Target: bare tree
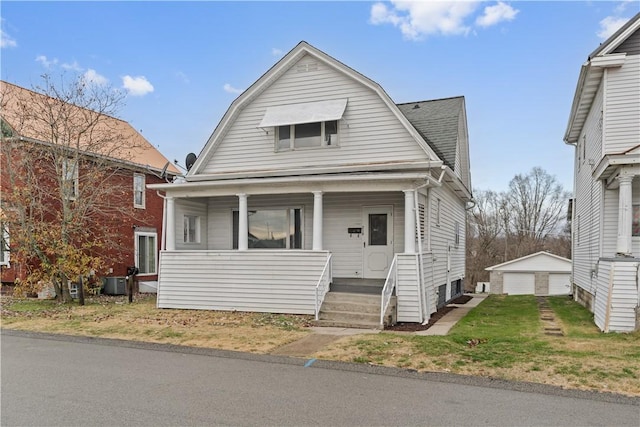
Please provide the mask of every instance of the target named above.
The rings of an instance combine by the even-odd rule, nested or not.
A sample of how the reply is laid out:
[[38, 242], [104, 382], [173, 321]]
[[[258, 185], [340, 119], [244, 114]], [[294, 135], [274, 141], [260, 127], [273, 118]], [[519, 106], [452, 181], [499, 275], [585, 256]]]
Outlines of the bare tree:
[[70, 300], [68, 283], [91, 272], [99, 273], [105, 264], [105, 257], [117, 259], [120, 248], [115, 229], [123, 219], [132, 215], [131, 204], [122, 203], [124, 193], [122, 185], [113, 185], [122, 177], [125, 164], [121, 159], [129, 158], [138, 147], [124, 131], [128, 125], [114, 117], [124, 98], [124, 94], [108, 86], [95, 84], [80, 77], [72, 77], [69, 81], [62, 75], [57, 83], [49, 76], [43, 76], [42, 84], [30, 91], [2, 82], [1, 101], [3, 123], [1, 159], [3, 187], [2, 202], [3, 219], [11, 233], [12, 259], [29, 268], [25, 289], [40, 283], [53, 285], [59, 300]]
[[540, 167], [535, 167], [526, 175], [517, 174], [509, 184], [509, 190], [503, 195], [502, 206], [502, 219], [505, 224], [506, 238], [516, 252], [511, 251], [512, 259], [544, 249], [546, 239], [561, 234], [563, 225], [566, 218], [566, 208], [570, 194], [564, 190], [555, 177], [549, 174]]

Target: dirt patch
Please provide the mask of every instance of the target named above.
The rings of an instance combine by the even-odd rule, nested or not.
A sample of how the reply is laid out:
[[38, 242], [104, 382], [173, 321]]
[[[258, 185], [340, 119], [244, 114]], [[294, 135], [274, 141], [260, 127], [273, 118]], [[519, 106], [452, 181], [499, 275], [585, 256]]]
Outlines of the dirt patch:
[[465, 304], [473, 299], [473, 296], [469, 295], [461, 295], [449, 303], [450, 304], [456, 304], [461, 305]]

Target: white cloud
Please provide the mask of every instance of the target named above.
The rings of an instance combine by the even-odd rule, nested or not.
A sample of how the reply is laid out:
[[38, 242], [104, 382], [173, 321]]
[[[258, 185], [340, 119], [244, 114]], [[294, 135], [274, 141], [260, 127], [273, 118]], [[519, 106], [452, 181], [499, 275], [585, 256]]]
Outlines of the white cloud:
[[624, 12], [629, 5], [637, 3], [637, 0], [623, 0], [615, 7], [614, 11], [617, 13], [621, 13]]
[[512, 21], [519, 12], [519, 11], [507, 4], [500, 1], [495, 5], [484, 7], [484, 14], [476, 19], [476, 24], [482, 27], [487, 27], [495, 25], [503, 21]]
[[614, 33], [627, 22], [630, 18], [622, 18], [609, 16], [600, 21], [600, 29], [596, 32], [597, 36], [603, 39], [607, 39], [609, 37]]
[[36, 62], [38, 62], [42, 64], [45, 68], [50, 68], [58, 63], [58, 59], [54, 58], [50, 60], [44, 55], [40, 55], [35, 58]]
[[227, 83], [223, 86], [224, 91], [229, 92], [227, 93], [239, 94], [243, 92], [243, 90], [241, 89], [234, 88], [234, 87]]
[[77, 62], [78, 61], [73, 61], [73, 63], [63, 63], [62, 62], [61, 67], [66, 70], [70, 70], [78, 72], [84, 71], [83, 70]]
[[472, 15], [480, 1], [407, 1], [393, 0], [391, 10], [384, 3], [377, 3], [372, 6], [370, 22], [374, 24], [388, 23], [400, 28], [403, 35], [409, 39], [418, 40], [432, 34], [451, 35], [468, 34], [472, 28], [465, 24], [465, 19]]
[[281, 56], [284, 52], [280, 49], [276, 48], [272, 48], [271, 52], [273, 56]]
[[5, 32], [6, 31], [0, 30], [0, 48], [8, 48], [17, 47], [17, 43], [15, 39], [14, 39]]
[[[452, 0], [446, 1], [436, 0], [422, 1], [400, 0], [392, 0], [389, 5], [381, 2], [375, 3], [371, 8], [370, 23], [375, 25], [390, 24], [399, 28], [406, 39], [419, 40], [431, 35], [468, 35], [473, 29], [474, 23], [472, 19], [482, 0]], [[495, 5], [485, 7], [482, 15], [475, 20], [475, 26], [488, 27], [500, 22], [513, 20], [519, 11], [499, 0]]]
[[83, 79], [87, 82], [102, 86], [102, 85], [106, 85], [108, 83], [108, 79], [105, 77], [99, 74], [94, 70], [93, 69], [89, 69], [83, 74]]
[[123, 87], [133, 96], [143, 96], [149, 93], [154, 91], [154, 88], [150, 82], [143, 76], [138, 76], [134, 77], [127, 75], [122, 78], [123, 82]]

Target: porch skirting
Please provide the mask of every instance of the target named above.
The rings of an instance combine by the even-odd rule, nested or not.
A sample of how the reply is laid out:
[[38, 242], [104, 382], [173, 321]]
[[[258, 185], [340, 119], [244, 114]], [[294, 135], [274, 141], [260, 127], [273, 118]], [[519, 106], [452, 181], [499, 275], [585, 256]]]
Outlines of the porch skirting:
[[187, 251], [162, 251], [160, 255], [157, 304], [158, 308], [168, 308], [304, 314], [314, 315], [315, 311], [315, 289], [329, 255], [328, 251], [284, 250], [252, 250], [245, 251], [211, 251], [207, 250]]
[[594, 319], [597, 326], [604, 332], [631, 332], [639, 328], [638, 319], [638, 308], [640, 301], [638, 286], [640, 275], [640, 259], [628, 257], [618, 257], [614, 258], [600, 258], [595, 298], [594, 311]]

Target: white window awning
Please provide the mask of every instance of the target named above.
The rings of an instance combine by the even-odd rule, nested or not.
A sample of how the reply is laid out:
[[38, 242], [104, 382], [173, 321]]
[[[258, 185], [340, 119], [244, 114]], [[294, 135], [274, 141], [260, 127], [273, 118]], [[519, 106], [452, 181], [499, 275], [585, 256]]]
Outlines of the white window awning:
[[348, 99], [333, 100], [302, 103], [268, 107], [259, 126], [261, 128], [319, 122], [337, 120], [341, 119], [345, 111]]

